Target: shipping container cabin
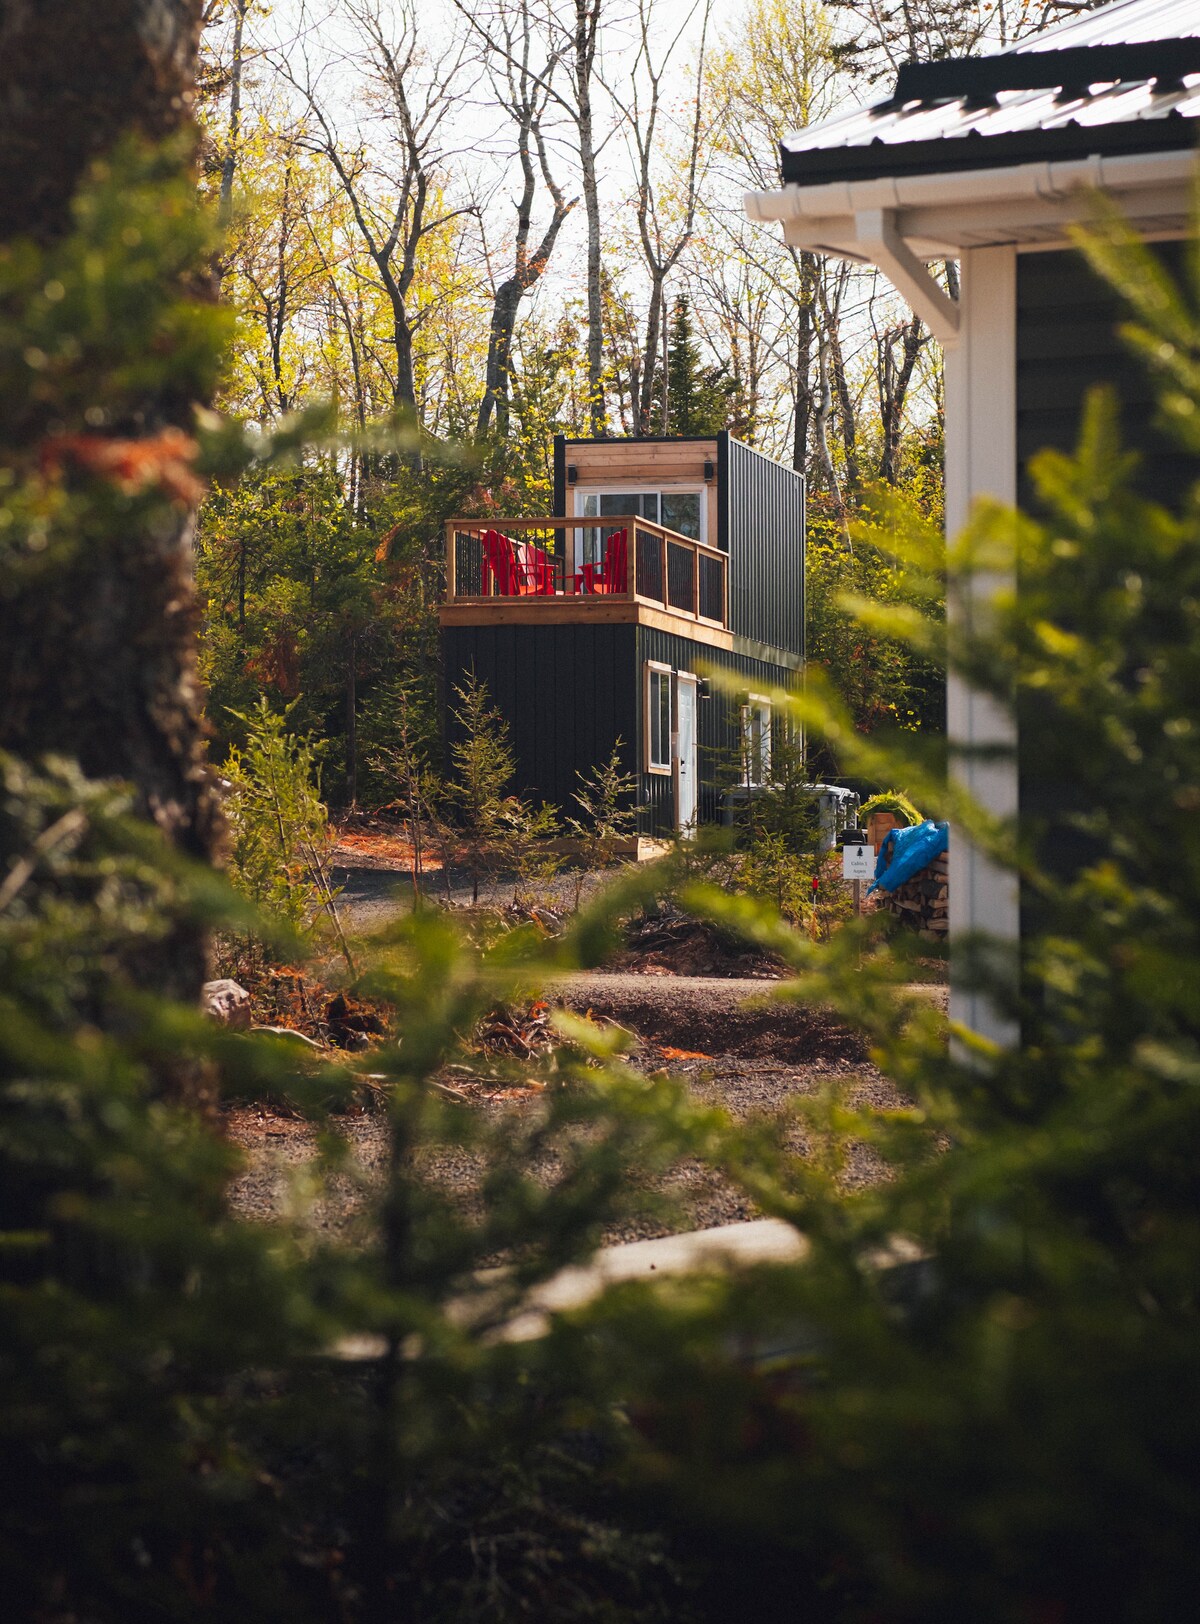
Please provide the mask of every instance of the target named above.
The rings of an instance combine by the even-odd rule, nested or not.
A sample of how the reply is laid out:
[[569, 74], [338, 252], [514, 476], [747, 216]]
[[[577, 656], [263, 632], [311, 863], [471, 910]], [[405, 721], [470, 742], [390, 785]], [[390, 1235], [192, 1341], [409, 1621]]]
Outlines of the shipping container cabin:
[[[1074, 447], [1087, 392], [1099, 382], [1118, 394], [1125, 444], [1141, 453], [1141, 484], [1148, 493], [1170, 504], [1197, 476], [1197, 463], [1158, 433], [1150, 385], [1120, 337], [1118, 304], [1071, 244], [1071, 227], [1088, 217], [1093, 192], [1104, 193], [1172, 271], [1179, 272], [1192, 226], [1197, 137], [1200, 132], [1200, 9], [1194, 0], [1116, 0], [992, 55], [903, 65], [890, 96], [801, 129], [781, 144], [781, 189], [746, 196], [751, 218], [778, 222], [792, 247], [878, 267], [941, 341], [945, 354], [946, 523], [951, 534], [961, 529], [976, 498], [1028, 501], [1027, 461], [1043, 446]], [[1072, 788], [1030, 765], [1054, 753], [1037, 746], [1037, 714], [1013, 718], [954, 677], [948, 691], [948, 722], [955, 768], [976, 799], [1000, 815], [1039, 814], [1058, 827], [1047, 860], [1067, 864]], [[951, 1010], [955, 1018], [1004, 1042], [1015, 1035], [986, 996], [959, 983], [954, 945], [976, 931], [1016, 941], [1033, 900], [962, 840], [952, 839], [950, 851]], [[951, 613], [968, 613], [977, 587], [951, 582]], [[957, 263], [957, 297], [939, 271], [948, 261]]]
[[[578, 815], [574, 794], [620, 741], [624, 770], [637, 778], [638, 835], [659, 838], [719, 820], [726, 787], [765, 782], [771, 774], [774, 693], [796, 690], [804, 667], [804, 478], [723, 432], [706, 439], [556, 440], [554, 514], [523, 520], [452, 519], [446, 527], [446, 594], [440, 612], [449, 737], [453, 737], [455, 693], [470, 672], [483, 683], [511, 729], [519, 792]], [[728, 672], [736, 691], [727, 694], [709, 677]]]

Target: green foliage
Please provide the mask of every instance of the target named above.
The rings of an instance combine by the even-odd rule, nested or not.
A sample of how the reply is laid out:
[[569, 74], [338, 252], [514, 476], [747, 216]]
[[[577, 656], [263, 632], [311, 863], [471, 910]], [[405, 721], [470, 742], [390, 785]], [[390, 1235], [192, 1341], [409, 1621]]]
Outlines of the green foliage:
[[[884, 728], [940, 733], [944, 730], [944, 663], [934, 634], [944, 615], [944, 544], [938, 524], [927, 518], [902, 494], [890, 493], [865, 504], [862, 518], [852, 525], [849, 545], [839, 522], [814, 516], [809, 521], [806, 559], [808, 657], [813, 668], [822, 671], [847, 705], [857, 730], [868, 733]], [[926, 634], [919, 642], [910, 634], [917, 628]], [[880, 606], [878, 616], [870, 613], [871, 604]]]
[[[282, 1233], [271, 1242], [224, 1216], [224, 1190], [237, 1162], [231, 1150], [196, 1113], [163, 1102], [163, 1078], [213, 1057], [213, 1045], [197, 1014], [155, 1003], [114, 966], [147, 963], [174, 922], [191, 915], [236, 919], [212, 877], [181, 864], [150, 829], [130, 818], [124, 790], [85, 781], [65, 762], [34, 769], [4, 757], [0, 826], [0, 1159], [0, 1431], [7, 1465], [0, 1505], [0, 1554], [8, 1608], [15, 1618], [76, 1611], [101, 1619], [192, 1616], [193, 1598], [210, 1582], [248, 1618], [270, 1617], [268, 1587], [247, 1557], [254, 1547], [264, 1575], [282, 1548], [275, 1504], [240, 1442], [245, 1370], [275, 1366], [318, 1345], [327, 1328]], [[279, 1083], [275, 1064], [246, 1050], [246, 1065], [230, 1065], [249, 1086]]]
[[625, 742], [618, 736], [607, 760], [587, 775], [577, 772], [579, 787], [573, 798], [584, 816], [568, 816], [567, 826], [581, 847], [580, 867], [574, 905], [579, 906], [584, 869], [582, 853], [586, 852], [588, 865], [605, 871], [617, 860], [622, 846], [636, 831], [637, 813], [636, 803], [637, 776], [623, 769]]
[[[186, 864], [130, 812], [125, 788], [85, 780], [69, 762], [31, 765], [6, 757], [0, 765], [0, 1421], [6, 1467], [0, 1491], [0, 1559], [12, 1616], [107, 1621], [312, 1618], [496, 1618], [517, 1610], [564, 1616], [584, 1598], [595, 1616], [667, 1617], [655, 1599], [677, 1587], [657, 1539], [620, 1533], [595, 1495], [594, 1449], [619, 1450], [621, 1423], [598, 1391], [585, 1393], [550, 1343], [521, 1347], [492, 1335], [532, 1282], [586, 1251], [630, 1201], [629, 1168], [700, 1151], [718, 1124], [663, 1080], [646, 1087], [588, 1030], [547, 1065], [544, 1115], [518, 1130], [455, 1112], [434, 1076], [486, 1008], [529, 987], [533, 973], [522, 938], [487, 958], [464, 948], [444, 923], [416, 921], [397, 930], [371, 984], [396, 1006], [402, 1038], [372, 1060], [390, 1078], [390, 1159], [367, 1246], [329, 1254], [313, 1234], [234, 1220], [226, 1202], [239, 1157], [208, 1115], [173, 1103], [170, 1081], [186, 1070], [243, 1097], [288, 1097], [299, 1110], [346, 1096], [354, 1080], [332, 1065], [302, 1067], [289, 1046], [227, 1031], [144, 994], [138, 973], [179, 925], [254, 931], [246, 905], [210, 872]], [[243, 812], [241, 874], [287, 914], [304, 888], [291, 851], [323, 834], [307, 749], [264, 704], [242, 717], [250, 740], [234, 762]], [[464, 1212], [418, 1170], [420, 1146], [470, 1141], [479, 1131], [487, 1201]], [[129, 511], [102, 491], [87, 511], [92, 544], [116, 543]], [[388, 1352], [363, 1372], [330, 1355], [349, 1331], [379, 1335]], [[267, 850], [274, 815], [289, 884], [278, 896]], [[604, 930], [583, 919], [575, 940], [558, 948], [560, 969]], [[104, 247], [106, 277], [119, 280], [127, 254], [119, 237]], [[497, 1251], [519, 1262], [511, 1278], [479, 1277]], [[213, 424], [209, 441], [231, 462], [239, 437]], [[338, 1136], [324, 1135], [316, 1170], [338, 1165]], [[169, 164], [162, 196], [168, 222], [179, 179]], [[587, 1447], [570, 1448], [585, 1411], [593, 1425]], [[170, 348], [159, 355], [164, 391], [176, 376]]]
[[486, 683], [469, 672], [463, 684], [455, 690], [458, 706], [452, 713], [457, 733], [450, 746], [452, 773], [449, 792], [465, 845], [467, 864], [472, 883], [473, 902], [478, 904], [480, 881], [504, 857], [504, 839], [508, 817], [507, 789], [516, 771], [506, 720], [491, 702]]
[[[823, 727], [856, 770], [879, 781], [905, 781], [1000, 863], [1019, 863], [1027, 932], [1019, 973], [993, 942], [957, 942], [965, 977], [1018, 1023], [1020, 1042], [1000, 1049], [964, 1031], [949, 1056], [930, 1016], [884, 992], [899, 973], [848, 930], [816, 952], [730, 898], [710, 893], [707, 907], [791, 959], [805, 1001], [831, 1000], [869, 1034], [877, 1060], [915, 1100], [915, 1111], [884, 1119], [815, 1112], [835, 1151], [846, 1135], [869, 1137], [900, 1176], [856, 1201], [836, 1200], [816, 1171], [783, 1170], [766, 1201], [791, 1213], [814, 1243], [808, 1264], [774, 1300], [808, 1351], [765, 1390], [748, 1379], [709, 1438], [702, 1468], [687, 1417], [705, 1402], [686, 1381], [655, 1382], [657, 1487], [669, 1476], [678, 1517], [713, 1541], [715, 1565], [765, 1548], [780, 1617], [1015, 1620], [1168, 1617], [1196, 1584], [1193, 1526], [1200, 1504], [1190, 1392], [1200, 1353], [1200, 1326], [1192, 1284], [1200, 1257], [1196, 1212], [1200, 1106], [1196, 1095], [1199, 841], [1196, 820], [1200, 509], [1193, 498], [1178, 515], [1131, 494], [1110, 400], [1091, 402], [1075, 457], [1045, 452], [1031, 466], [1044, 521], [987, 507], [953, 549], [957, 572], [1014, 572], [1021, 594], [1001, 597], [988, 624], [950, 645], [952, 668], [1019, 714], [1025, 799], [1020, 836], [895, 752], [855, 733], [853, 716], [829, 697], [805, 704], [808, 725]], [[743, 1442], [736, 1419], [758, 1402], [763, 1433], [780, 1440], [761, 1463]], [[1189, 344], [1200, 335], [1194, 297], [1164, 307], [1163, 324], [1187, 309]], [[700, 1340], [691, 1368], [703, 1384]]]
[[128, 141], [108, 161], [93, 166], [90, 182], [73, 204], [73, 231], [47, 247], [21, 240], [0, 246], [0, 434], [7, 445], [86, 434], [130, 433], [149, 399], [167, 407], [212, 395], [233, 317], [200, 297], [180, 295], [216, 242], [211, 222], [196, 209], [190, 179], [179, 164], [184, 149], [177, 144], [155, 153]]
[[384, 740], [369, 760], [383, 783], [390, 791], [389, 810], [399, 810], [406, 822], [412, 851], [413, 908], [422, 906], [426, 855], [431, 840], [442, 844], [444, 870], [450, 857], [443, 813], [447, 799], [446, 785], [432, 763], [439, 740], [425, 685], [411, 679], [400, 678], [385, 687], [379, 705], [377, 735]]
[[705, 366], [695, 332], [688, 299], [682, 295], [673, 302], [667, 358], [668, 418], [664, 425], [660, 402], [656, 403], [651, 424], [652, 432], [689, 437], [713, 436], [730, 427], [734, 419], [744, 414], [739, 405], [737, 387], [722, 365]]
[[922, 815], [903, 792], [885, 791], [871, 796], [860, 805], [860, 821], [864, 827], [868, 818], [875, 812], [890, 812], [909, 826], [913, 826], [923, 821]]
[[[220, 740], [227, 745], [237, 742], [236, 721], [264, 691], [279, 705], [295, 701], [297, 726], [331, 741], [330, 787], [343, 799], [378, 790], [364, 764], [388, 736], [377, 724], [384, 691], [398, 669], [409, 678], [421, 672], [432, 703], [432, 675], [436, 630], [428, 565], [422, 554], [437, 521], [405, 507], [402, 487], [361, 514], [347, 501], [337, 467], [322, 459], [304, 466], [266, 468], [234, 486], [217, 486], [203, 509], [199, 538], [199, 584], [207, 602], [202, 664]], [[360, 716], [365, 723], [363, 740], [358, 738]]]
[[320, 797], [318, 751], [311, 738], [286, 731], [288, 713], [276, 714], [262, 696], [254, 709], [240, 718], [246, 732], [245, 748], [233, 747], [221, 770], [229, 786], [226, 809], [230, 831], [229, 876], [236, 889], [257, 907], [268, 922], [300, 935], [313, 933], [322, 920], [342, 938], [332, 878], [333, 839], [325, 806]]
[[783, 916], [796, 925], [813, 916], [812, 879], [819, 865], [820, 828], [818, 803], [811, 791], [811, 782], [802, 736], [789, 728], [785, 714], [773, 717], [769, 782], [757, 787], [745, 806], [739, 825], [736, 881], [749, 895], [771, 901]]
[[[73, 205], [73, 230], [45, 245], [21, 240], [0, 244], [0, 521], [0, 591], [5, 602], [41, 583], [49, 589], [61, 573], [109, 545], [110, 532], [163, 523], [198, 492], [195, 469], [201, 447], [186, 432], [162, 424], [187, 420], [192, 399], [209, 394], [219, 373], [230, 316], [200, 296], [196, 270], [215, 241], [209, 223], [197, 213], [177, 146], [155, 153], [129, 141], [95, 170]], [[201, 423], [196, 439], [208, 441]]]
[[[1045, 453], [1032, 468], [1046, 520], [982, 508], [953, 552], [956, 571], [1015, 572], [1022, 592], [949, 650], [951, 668], [1020, 714], [1024, 769], [1051, 792], [1008, 829], [815, 691], [794, 703], [799, 718], [872, 782], [904, 782], [997, 860], [1018, 864], [1032, 930], [1019, 977], [989, 943], [960, 944], [976, 983], [1020, 1021], [1021, 1043], [1001, 1050], [963, 1032], [952, 1052], [934, 1004], [903, 992], [911, 966], [875, 948], [868, 923], [815, 945], [754, 901], [696, 887], [683, 900], [783, 956], [797, 977], [777, 994], [837, 1008], [868, 1036], [872, 1057], [914, 1103], [891, 1113], [852, 1112], [834, 1093], [798, 1098], [791, 1128], [732, 1128], [673, 1081], [626, 1067], [613, 1034], [564, 1018], [564, 1047], [514, 1076], [540, 1084], [537, 1108], [518, 1115], [462, 1110], [438, 1078], [482, 1013], [604, 953], [620, 916], [676, 881], [686, 862], [625, 877], [550, 947], [519, 930], [481, 953], [431, 911], [393, 926], [362, 985], [396, 1009], [395, 1036], [371, 1057], [386, 1086], [387, 1153], [360, 1248], [325, 1249], [313, 1233], [235, 1221], [224, 1203], [235, 1152], [202, 1115], [164, 1102], [164, 1079], [182, 1067], [206, 1068], [221, 1086], [308, 1101], [342, 1095], [354, 1080], [330, 1065], [308, 1075], [274, 1045], [145, 998], [133, 968], [180, 918], [246, 925], [235, 899], [129, 817], [125, 790], [85, 781], [70, 764], [3, 761], [0, 797], [0, 1216], [0, 1557], [14, 1617], [144, 1620], [727, 1619], [784, 1620], [1152, 1621], [1184, 1614], [1196, 1590], [1200, 1439], [1193, 1394], [1200, 1357], [1200, 1018], [1200, 729], [1200, 499], [1175, 514], [1131, 494], [1110, 404], [1095, 401], [1075, 457]], [[530, 1289], [587, 1254], [683, 1158], [718, 1166], [764, 1211], [802, 1229], [809, 1249], [801, 1265], [622, 1287], [515, 1338]], [[1093, 250], [1141, 295], [1143, 323], [1187, 360], [1200, 351], [1198, 296], [1150, 300], [1116, 234]], [[911, 614], [920, 585], [861, 609], [874, 634], [929, 659], [939, 637]], [[480, 807], [502, 794], [505, 750], [479, 689], [459, 703], [493, 738], [472, 772]], [[466, 1149], [479, 1170], [481, 1199], [462, 1201], [436, 1177], [437, 1158]], [[847, 1144], [868, 1140], [894, 1177], [847, 1190]], [[94, 506], [89, 541], [118, 536], [125, 512]], [[333, 1356], [349, 1333], [374, 1339], [365, 1364]], [[1199, 392], [1171, 360], [1176, 403]], [[320, 1169], [336, 1166], [337, 1135], [325, 1132]]]
[[559, 817], [555, 808], [545, 803], [535, 806], [518, 796], [507, 797], [503, 811], [504, 855], [514, 872], [514, 904], [532, 904], [563, 867], [564, 856], [555, 843], [560, 831]]

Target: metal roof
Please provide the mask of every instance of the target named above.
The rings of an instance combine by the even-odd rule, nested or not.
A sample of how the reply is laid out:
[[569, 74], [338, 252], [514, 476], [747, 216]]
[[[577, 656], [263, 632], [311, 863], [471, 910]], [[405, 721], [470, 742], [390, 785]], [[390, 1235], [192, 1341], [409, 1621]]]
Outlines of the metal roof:
[[891, 98], [803, 129], [782, 143], [783, 181], [806, 186], [832, 181], [996, 167], [1037, 160], [1165, 150], [1194, 146], [1200, 125], [1200, 0], [1120, 0], [1043, 32], [1000, 54], [902, 66]]

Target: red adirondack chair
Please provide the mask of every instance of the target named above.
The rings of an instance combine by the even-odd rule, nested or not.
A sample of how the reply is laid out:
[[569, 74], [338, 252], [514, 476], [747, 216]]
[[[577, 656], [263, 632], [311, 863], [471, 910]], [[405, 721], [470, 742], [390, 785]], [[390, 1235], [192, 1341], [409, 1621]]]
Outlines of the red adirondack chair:
[[495, 596], [514, 596], [519, 594], [521, 589], [516, 551], [513, 540], [494, 529], [488, 529], [482, 533], [480, 540], [483, 554], [482, 589], [485, 595], [490, 595], [491, 582], [495, 582]]
[[584, 591], [588, 593], [625, 593], [627, 589], [628, 571], [627, 532], [623, 529], [612, 532], [606, 539], [603, 564], [584, 564], [582, 574]]
[[545, 549], [532, 542], [517, 543], [519, 589], [522, 594], [553, 595], [556, 589], [554, 561]]

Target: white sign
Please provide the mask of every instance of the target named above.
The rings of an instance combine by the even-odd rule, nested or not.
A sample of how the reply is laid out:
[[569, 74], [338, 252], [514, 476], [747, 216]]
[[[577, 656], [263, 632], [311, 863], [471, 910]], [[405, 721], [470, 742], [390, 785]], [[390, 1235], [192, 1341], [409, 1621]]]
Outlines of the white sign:
[[876, 862], [876, 856], [873, 848], [869, 843], [860, 845], [846, 845], [842, 846], [843, 864], [843, 879], [848, 880], [870, 880], [874, 878]]

